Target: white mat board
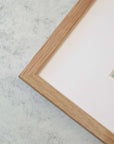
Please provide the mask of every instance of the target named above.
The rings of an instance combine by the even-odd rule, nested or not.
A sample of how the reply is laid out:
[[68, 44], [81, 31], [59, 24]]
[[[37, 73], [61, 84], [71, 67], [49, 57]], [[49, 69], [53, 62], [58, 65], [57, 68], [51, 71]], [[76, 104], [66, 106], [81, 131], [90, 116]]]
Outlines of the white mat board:
[[97, 0], [75, 29], [73, 31], [62, 45], [48, 63], [43, 69], [40, 74], [41, 77], [48, 82], [68, 98], [94, 118], [102, 124], [107, 128], [114, 133], [114, 79], [109, 76], [114, 69], [114, 0]]

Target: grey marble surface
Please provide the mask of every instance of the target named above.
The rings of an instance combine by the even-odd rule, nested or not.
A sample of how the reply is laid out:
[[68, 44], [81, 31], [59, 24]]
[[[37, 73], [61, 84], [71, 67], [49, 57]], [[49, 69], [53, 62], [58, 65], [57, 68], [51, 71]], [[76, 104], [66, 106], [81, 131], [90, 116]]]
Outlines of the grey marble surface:
[[75, 4], [76, 0], [0, 0], [0, 144], [102, 144], [102, 142], [92, 135], [52, 104], [21, 80], [18, 77], [19, 74], [34, 55], [47, 39], [52, 32], [64, 17], [73, 5]]

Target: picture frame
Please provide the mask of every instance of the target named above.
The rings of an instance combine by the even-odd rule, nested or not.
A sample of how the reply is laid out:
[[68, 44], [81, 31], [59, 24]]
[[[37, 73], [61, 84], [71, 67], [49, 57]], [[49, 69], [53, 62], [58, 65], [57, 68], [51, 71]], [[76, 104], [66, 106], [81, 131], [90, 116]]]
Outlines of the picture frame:
[[66, 97], [60, 92], [50, 84], [42, 78], [39, 74], [40, 72], [56, 52], [57, 50], [71, 32], [73, 29], [80, 21], [89, 9], [95, 2], [97, 0], [78, 0], [78, 1], [59, 25], [52, 34], [46, 42], [42, 47], [36, 54], [30, 62], [19, 76], [19, 77], [27, 83], [33, 88], [41, 94], [58, 107], [69, 116], [73, 119], [102, 141], [107, 144], [113, 144], [114, 142], [114, 134], [105, 127], [100, 123], [97, 121], [90, 115]]

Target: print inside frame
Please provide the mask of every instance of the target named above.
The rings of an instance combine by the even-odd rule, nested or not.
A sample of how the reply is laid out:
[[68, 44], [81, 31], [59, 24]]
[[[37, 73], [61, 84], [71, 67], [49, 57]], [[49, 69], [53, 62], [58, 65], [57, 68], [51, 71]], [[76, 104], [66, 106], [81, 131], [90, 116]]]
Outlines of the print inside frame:
[[[114, 142], [114, 82], [109, 75], [114, 68], [114, 44], [113, 40], [114, 36], [114, 0], [100, 0], [96, 1], [85, 15], [84, 14], [90, 6], [95, 0], [79, 0], [62, 22], [53, 33], [48, 40], [35, 56], [29, 64], [20, 75], [20, 78], [25, 81], [66, 113], [71, 117], [104, 142], [108, 144], [113, 144]], [[69, 33], [75, 24], [77, 25], [70, 34]], [[78, 25], [79, 19], [84, 15], [79, 24]], [[65, 37], [69, 34], [67, 38]], [[64, 42], [63, 41], [66, 38]]]

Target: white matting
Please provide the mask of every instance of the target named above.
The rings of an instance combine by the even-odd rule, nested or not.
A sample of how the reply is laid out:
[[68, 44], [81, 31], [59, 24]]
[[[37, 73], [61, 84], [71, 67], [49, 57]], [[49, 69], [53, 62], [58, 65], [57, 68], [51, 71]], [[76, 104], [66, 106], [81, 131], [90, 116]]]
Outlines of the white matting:
[[114, 0], [97, 0], [91, 8], [78, 25], [59, 49], [44, 68], [40, 74], [41, 77], [47, 81], [58, 90], [64, 94], [65, 96], [76, 104], [102, 124], [114, 133], [114, 79], [109, 76], [114, 68]]

